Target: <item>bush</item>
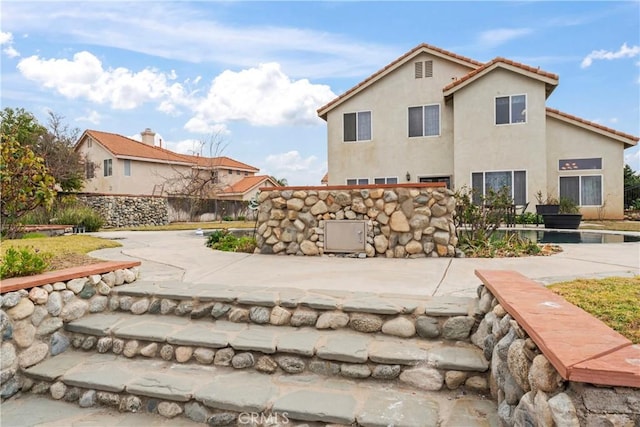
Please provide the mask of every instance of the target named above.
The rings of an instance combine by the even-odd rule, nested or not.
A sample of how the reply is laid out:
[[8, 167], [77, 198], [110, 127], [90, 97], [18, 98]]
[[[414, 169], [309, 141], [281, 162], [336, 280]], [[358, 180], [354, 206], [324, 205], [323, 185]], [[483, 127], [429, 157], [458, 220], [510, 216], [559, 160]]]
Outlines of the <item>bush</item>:
[[85, 206], [78, 205], [74, 206], [66, 207], [55, 213], [55, 218], [50, 221], [56, 224], [84, 226], [87, 232], [91, 232], [98, 231], [104, 223], [104, 219], [96, 212], [92, 209]]
[[503, 236], [495, 235], [490, 239], [484, 240], [479, 240], [465, 243], [464, 248], [466, 255], [478, 258], [511, 257], [518, 257], [524, 255], [540, 255], [541, 249], [537, 244], [532, 242], [528, 239], [520, 236], [517, 232], [506, 232]]
[[256, 246], [256, 242], [254, 238], [245, 236], [238, 238], [225, 229], [221, 229], [213, 232], [208, 238], [205, 244], [208, 247], [212, 249], [231, 252], [238, 252], [253, 253]]
[[516, 216], [516, 223], [521, 224], [541, 224], [542, 222], [541, 217], [535, 213], [531, 212], [524, 212]]
[[4, 279], [12, 277], [16, 277], [27, 276], [41, 273], [48, 268], [51, 255], [47, 253], [39, 253], [37, 249], [26, 247], [18, 249], [10, 247], [6, 251], [0, 265], [0, 279]]
[[234, 220], [232, 216], [227, 216], [229, 215], [222, 217], [222, 221], [232, 221]]

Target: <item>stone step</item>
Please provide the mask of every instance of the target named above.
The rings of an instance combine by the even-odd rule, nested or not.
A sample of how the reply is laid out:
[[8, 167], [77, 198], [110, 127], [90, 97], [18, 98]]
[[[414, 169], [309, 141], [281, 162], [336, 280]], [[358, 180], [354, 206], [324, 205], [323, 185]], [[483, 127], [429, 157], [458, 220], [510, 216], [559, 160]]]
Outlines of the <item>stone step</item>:
[[[360, 332], [380, 333], [404, 337], [416, 335], [427, 338], [441, 338], [451, 340], [468, 340], [471, 330], [475, 323], [478, 309], [477, 298], [447, 296], [433, 297], [387, 293], [383, 294], [329, 290], [306, 290], [291, 288], [248, 287], [176, 282], [137, 282], [113, 288], [111, 298], [100, 301], [111, 311], [126, 311], [136, 314], [148, 313], [198, 318], [205, 318], [262, 324], [300, 326], [310, 326], [320, 329], [350, 328]], [[102, 311], [99, 306], [93, 311]]]
[[[405, 388], [400, 384], [358, 381], [307, 374], [293, 376], [279, 375], [265, 375], [251, 371], [241, 371], [215, 366], [186, 365], [156, 360], [128, 359], [117, 355], [68, 351], [25, 370], [25, 374], [34, 380], [33, 393], [47, 393], [53, 398], [79, 403], [82, 407], [101, 405], [113, 407], [126, 412], [151, 412], [170, 418], [181, 415], [195, 421], [215, 425], [231, 425], [276, 426], [289, 425], [290, 420], [305, 421], [309, 427], [335, 423], [354, 426], [379, 427], [385, 426], [408, 427], [439, 426], [443, 427], [466, 426], [498, 426], [496, 403], [476, 394], [466, 394], [458, 390], [420, 391]], [[259, 422], [251, 424], [249, 418], [254, 416]]]
[[172, 360], [234, 367], [238, 369], [254, 368], [262, 372], [282, 371], [296, 374], [304, 371], [356, 378], [400, 379], [409, 383], [413, 366], [425, 366], [438, 371], [442, 378], [447, 378], [448, 371], [464, 371], [456, 375], [457, 380], [448, 382], [449, 387], [461, 385], [467, 379], [471, 387], [487, 388], [484, 373], [489, 367], [481, 349], [469, 343], [438, 341], [415, 338], [402, 339], [381, 334], [366, 334], [343, 329], [339, 330], [319, 331], [314, 328], [249, 324], [146, 314], [136, 316], [128, 313], [113, 312], [94, 314], [65, 324], [65, 331], [72, 333], [71, 343], [75, 348], [142, 358]]

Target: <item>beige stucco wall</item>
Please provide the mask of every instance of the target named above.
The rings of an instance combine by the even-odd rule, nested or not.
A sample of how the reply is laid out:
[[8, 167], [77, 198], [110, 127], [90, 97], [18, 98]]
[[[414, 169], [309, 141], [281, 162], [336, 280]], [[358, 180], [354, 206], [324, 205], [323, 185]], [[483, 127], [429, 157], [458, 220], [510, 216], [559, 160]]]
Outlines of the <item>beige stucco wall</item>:
[[[455, 188], [471, 187], [471, 172], [525, 170], [527, 175], [527, 199], [530, 203], [528, 210], [535, 210], [535, 192], [546, 187], [547, 169], [545, 138], [545, 88], [544, 83], [504, 70], [498, 69], [477, 80], [472, 84], [455, 92], [453, 102], [455, 119], [454, 132], [454, 156]], [[527, 94], [526, 102], [527, 114], [526, 123], [495, 125], [495, 98], [501, 96]]]
[[[548, 189], [555, 195], [559, 194], [559, 176], [602, 175], [603, 201], [603, 206], [597, 207], [580, 207], [584, 219], [622, 219], [624, 214], [623, 205], [623, 174], [624, 164], [623, 143], [552, 117], [547, 117], [547, 143], [548, 147], [547, 170]], [[584, 158], [602, 158], [602, 170], [558, 171], [558, 160], [563, 159], [582, 159]]]
[[[398, 177], [399, 183], [407, 182], [405, 176], [408, 171], [414, 182], [421, 176], [449, 176], [453, 174], [453, 120], [451, 107], [445, 105], [442, 90], [453, 78], [465, 75], [470, 69], [428, 54], [422, 53], [370, 87], [339, 105], [327, 114], [329, 185], [344, 185], [347, 178], [368, 178], [372, 184], [375, 177]], [[408, 138], [408, 107], [436, 104], [441, 105], [441, 136]], [[343, 113], [372, 111], [372, 140], [364, 142], [343, 142]], [[414, 72], [414, 62], [433, 59], [433, 77], [416, 79]]]

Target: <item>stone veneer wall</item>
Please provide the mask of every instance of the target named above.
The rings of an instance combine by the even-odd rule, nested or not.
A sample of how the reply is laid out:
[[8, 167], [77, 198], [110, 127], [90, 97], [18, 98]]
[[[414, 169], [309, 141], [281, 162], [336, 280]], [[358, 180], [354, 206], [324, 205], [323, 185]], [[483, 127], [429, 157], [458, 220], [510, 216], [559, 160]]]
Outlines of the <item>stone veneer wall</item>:
[[147, 196], [120, 195], [81, 194], [77, 196], [79, 200], [94, 209], [102, 215], [105, 221], [104, 227], [130, 227], [150, 225], [164, 225], [169, 223], [169, 211], [167, 199], [163, 197]]
[[456, 230], [452, 219], [456, 203], [453, 192], [438, 184], [403, 184], [377, 186], [291, 187], [280, 189], [262, 188], [258, 198], [259, 204], [257, 223], [257, 248], [262, 254], [320, 255], [324, 253], [324, 228], [326, 220], [365, 220], [367, 225], [366, 257], [383, 256], [389, 258], [454, 257], [457, 243]]
[[101, 312], [107, 310], [112, 287], [133, 282], [138, 278], [139, 268], [133, 267], [71, 280], [49, 284], [2, 294], [0, 298], [0, 397], [5, 400], [20, 391], [37, 390], [38, 385], [28, 378], [20, 374], [20, 370], [34, 365], [49, 357], [54, 356], [65, 351], [71, 343], [69, 336], [64, 330], [63, 324], [77, 319], [89, 313]]
[[492, 396], [498, 403], [498, 414], [501, 425], [508, 426], [602, 426], [635, 427], [640, 425], [640, 388], [596, 386], [589, 384], [564, 380], [534, 342], [513, 318], [504, 309], [485, 286], [479, 286], [479, 313], [485, 313], [476, 331], [470, 336], [473, 343], [483, 349], [485, 357], [490, 361], [490, 388]]

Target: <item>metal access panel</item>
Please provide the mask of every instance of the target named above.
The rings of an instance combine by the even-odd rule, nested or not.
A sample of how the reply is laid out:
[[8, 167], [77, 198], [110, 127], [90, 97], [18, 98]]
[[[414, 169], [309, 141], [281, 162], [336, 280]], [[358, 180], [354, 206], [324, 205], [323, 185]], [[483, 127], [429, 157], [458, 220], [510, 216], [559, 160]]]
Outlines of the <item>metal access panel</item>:
[[324, 246], [325, 252], [338, 252], [347, 253], [364, 252], [366, 245], [366, 225], [365, 221], [344, 220], [327, 220], [325, 223]]

